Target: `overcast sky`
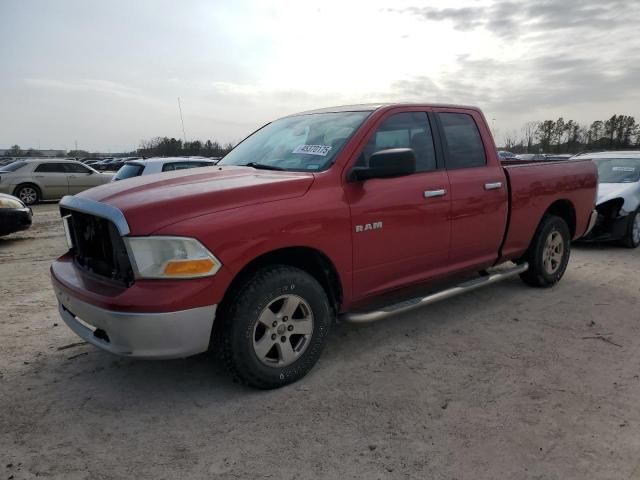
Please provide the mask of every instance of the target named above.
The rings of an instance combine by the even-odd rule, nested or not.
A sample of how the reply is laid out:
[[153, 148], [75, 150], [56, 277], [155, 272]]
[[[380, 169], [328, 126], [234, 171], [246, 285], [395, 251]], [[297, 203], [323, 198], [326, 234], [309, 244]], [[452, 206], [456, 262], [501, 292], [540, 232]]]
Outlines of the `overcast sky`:
[[527, 121], [563, 117], [586, 123], [618, 113], [640, 116], [640, 1], [634, 0], [473, 1], [335, 0], [310, 1], [116, 0], [44, 1], [0, 0], [0, 61], [0, 149], [17, 143], [23, 148], [73, 148], [75, 140], [82, 149], [112, 152], [135, 149], [141, 140], [157, 136], [182, 136], [177, 99], [181, 99], [187, 138], [237, 141], [268, 120], [296, 111], [341, 104], [383, 101], [411, 101], [465, 103], [481, 106], [500, 137]]

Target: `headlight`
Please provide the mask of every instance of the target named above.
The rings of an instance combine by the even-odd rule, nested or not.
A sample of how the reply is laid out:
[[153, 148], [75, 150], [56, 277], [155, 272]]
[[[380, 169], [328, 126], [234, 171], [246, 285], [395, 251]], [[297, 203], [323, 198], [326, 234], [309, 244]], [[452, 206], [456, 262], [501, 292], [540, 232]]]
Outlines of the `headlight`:
[[15, 209], [20, 209], [27, 208], [20, 201], [16, 199], [6, 198], [0, 198], [0, 208]]
[[125, 237], [124, 240], [131, 257], [133, 267], [136, 278], [195, 278], [215, 275], [222, 265], [220, 261], [198, 241], [192, 238], [161, 236], [153, 236], [151, 237]]

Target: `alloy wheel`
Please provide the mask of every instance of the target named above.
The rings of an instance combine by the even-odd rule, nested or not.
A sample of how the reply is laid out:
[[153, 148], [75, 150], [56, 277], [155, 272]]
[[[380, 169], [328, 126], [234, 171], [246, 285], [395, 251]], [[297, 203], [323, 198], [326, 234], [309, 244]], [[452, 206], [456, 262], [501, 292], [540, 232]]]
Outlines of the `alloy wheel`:
[[553, 230], [547, 237], [544, 248], [543, 257], [543, 264], [546, 274], [553, 275], [560, 267], [564, 253], [564, 242], [560, 232]]
[[37, 193], [35, 189], [31, 187], [23, 187], [19, 193], [18, 198], [26, 204], [29, 205], [34, 204], [37, 199]]
[[253, 349], [258, 359], [265, 365], [273, 367], [284, 367], [294, 362], [302, 355], [309, 345], [313, 332], [314, 321], [312, 311], [308, 303], [302, 298], [296, 295], [289, 294], [280, 296], [270, 302], [262, 311], [254, 328], [253, 337]]

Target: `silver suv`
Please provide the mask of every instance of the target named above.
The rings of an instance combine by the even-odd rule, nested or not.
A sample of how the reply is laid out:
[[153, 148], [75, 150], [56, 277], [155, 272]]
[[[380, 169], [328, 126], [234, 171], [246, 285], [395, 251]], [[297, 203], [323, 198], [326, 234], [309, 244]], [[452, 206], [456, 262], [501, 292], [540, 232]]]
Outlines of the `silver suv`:
[[21, 159], [0, 168], [0, 193], [4, 193], [14, 195], [27, 205], [32, 205], [42, 200], [53, 200], [61, 198], [66, 195], [72, 195], [93, 187], [107, 183], [111, 180], [112, 174], [101, 173], [77, 161], [56, 159]]

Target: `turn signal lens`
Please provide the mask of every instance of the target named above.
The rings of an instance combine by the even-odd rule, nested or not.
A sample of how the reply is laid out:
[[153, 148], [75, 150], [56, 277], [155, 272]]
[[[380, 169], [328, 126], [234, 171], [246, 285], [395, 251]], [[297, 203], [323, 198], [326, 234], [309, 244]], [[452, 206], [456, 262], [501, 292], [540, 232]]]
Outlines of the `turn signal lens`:
[[174, 260], [167, 262], [164, 268], [164, 274], [167, 276], [201, 276], [212, 272], [216, 265], [211, 259], [205, 258], [207, 259], [189, 260]]

